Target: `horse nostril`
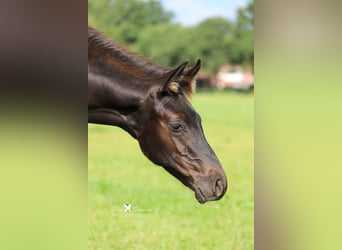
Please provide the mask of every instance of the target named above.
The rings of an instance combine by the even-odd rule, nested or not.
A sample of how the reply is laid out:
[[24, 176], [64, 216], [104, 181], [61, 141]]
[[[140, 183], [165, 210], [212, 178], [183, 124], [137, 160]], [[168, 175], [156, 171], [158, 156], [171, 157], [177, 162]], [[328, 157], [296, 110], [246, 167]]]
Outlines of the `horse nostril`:
[[214, 188], [214, 194], [217, 196], [221, 196], [223, 193], [225, 189], [223, 181], [220, 179], [219, 179], [215, 181]]

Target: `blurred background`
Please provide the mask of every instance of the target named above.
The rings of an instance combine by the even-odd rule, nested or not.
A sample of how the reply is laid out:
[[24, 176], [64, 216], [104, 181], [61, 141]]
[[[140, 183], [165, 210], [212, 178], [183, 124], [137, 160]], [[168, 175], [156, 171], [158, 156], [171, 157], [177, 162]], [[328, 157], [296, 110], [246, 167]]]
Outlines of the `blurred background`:
[[89, 25], [101, 31], [107, 36], [126, 46], [131, 50], [140, 54], [156, 63], [171, 67], [178, 65], [186, 59], [193, 63], [200, 58], [204, 64], [198, 78], [197, 88], [208, 88], [212, 87], [222, 89], [226, 88], [247, 90], [253, 89], [254, 83], [253, 71], [254, 65], [254, 2], [250, 0], [218, 1], [188, 1], [148, 0], [144, 1], [138, 0], [88, 0], [88, 19]]

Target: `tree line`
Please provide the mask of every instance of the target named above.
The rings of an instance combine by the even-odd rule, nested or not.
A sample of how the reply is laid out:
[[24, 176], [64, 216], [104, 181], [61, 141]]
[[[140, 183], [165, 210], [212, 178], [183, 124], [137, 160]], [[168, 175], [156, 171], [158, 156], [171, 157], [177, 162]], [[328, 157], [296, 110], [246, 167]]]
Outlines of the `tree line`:
[[105, 35], [125, 45], [130, 49], [139, 53], [156, 63], [169, 66], [175, 66], [187, 59], [193, 64], [199, 57], [203, 62], [203, 68], [207, 74], [215, 73], [222, 64], [239, 64], [252, 69], [254, 65], [254, 4], [252, 0], [245, 8], [239, 8], [237, 15], [237, 20], [234, 22], [220, 17], [208, 18], [195, 26], [189, 27], [185, 27], [179, 24], [173, 22], [174, 13], [165, 10], [159, 0], [88, 0], [88, 21], [91, 26], [105, 33]]

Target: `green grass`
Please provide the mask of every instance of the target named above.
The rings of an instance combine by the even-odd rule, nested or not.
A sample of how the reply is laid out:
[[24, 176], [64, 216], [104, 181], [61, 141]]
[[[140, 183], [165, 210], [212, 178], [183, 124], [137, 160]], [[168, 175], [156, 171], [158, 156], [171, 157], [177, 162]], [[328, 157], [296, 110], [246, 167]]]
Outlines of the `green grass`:
[[[252, 94], [243, 94], [227, 92], [198, 93], [191, 99], [195, 108], [201, 115], [204, 129], [207, 139], [216, 153], [228, 176], [229, 184], [228, 193], [219, 201], [211, 202], [201, 205], [197, 202], [192, 191], [187, 188], [162, 168], [154, 165], [144, 157], [140, 150], [137, 142], [121, 129], [115, 127], [96, 125], [89, 125], [88, 188], [89, 197], [88, 214], [89, 237], [88, 246], [89, 250], [124, 249], [182, 249], [221, 249], [228, 250], [239, 249], [243, 250], [254, 249], [254, 99]], [[123, 212], [123, 203], [131, 203], [134, 210], [128, 214]]]

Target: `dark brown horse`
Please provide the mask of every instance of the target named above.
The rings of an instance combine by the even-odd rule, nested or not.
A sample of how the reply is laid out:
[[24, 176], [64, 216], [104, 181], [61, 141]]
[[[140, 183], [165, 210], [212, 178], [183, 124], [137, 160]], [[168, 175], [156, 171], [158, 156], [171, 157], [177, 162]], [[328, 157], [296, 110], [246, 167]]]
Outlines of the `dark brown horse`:
[[88, 122], [93, 123], [118, 126], [125, 130], [133, 137], [138, 140], [142, 152], [154, 163], [163, 167], [170, 173], [195, 192], [196, 199], [201, 203], [222, 198], [227, 189], [227, 178], [214, 152], [206, 141], [201, 124], [201, 118], [191, 105], [188, 98], [194, 91], [195, 77], [201, 66], [200, 60], [192, 68], [185, 70], [187, 62], [183, 63], [174, 69], [158, 66], [136, 56], [112, 41], [107, 40], [104, 36], [92, 28], [88, 28]]

